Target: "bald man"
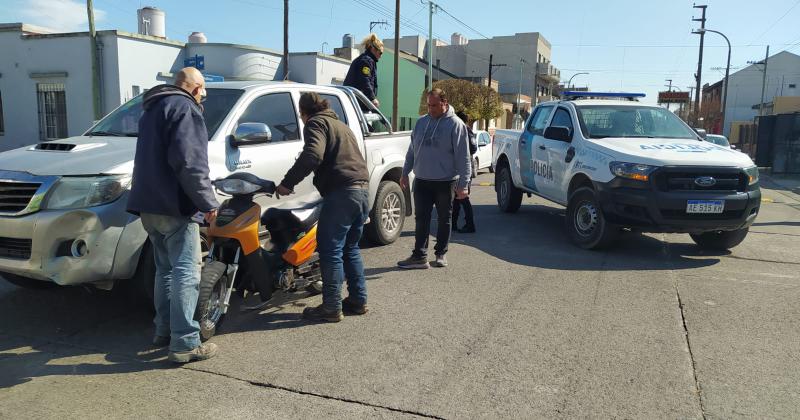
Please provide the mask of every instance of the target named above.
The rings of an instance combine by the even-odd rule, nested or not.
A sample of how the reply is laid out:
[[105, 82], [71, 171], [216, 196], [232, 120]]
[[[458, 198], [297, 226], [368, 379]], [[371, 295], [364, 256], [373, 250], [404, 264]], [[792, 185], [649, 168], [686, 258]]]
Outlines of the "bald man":
[[154, 289], [155, 327], [154, 345], [160, 348], [169, 345], [169, 361], [183, 363], [211, 358], [217, 353], [214, 343], [200, 343], [199, 323], [193, 319], [199, 292], [201, 257], [199, 226], [191, 217], [200, 211], [209, 222], [219, 205], [210, 184], [207, 152], [208, 136], [200, 103], [206, 95], [205, 84], [202, 74], [196, 68], [185, 68], [178, 72], [174, 85], [160, 85], [149, 90], [144, 96], [134, 166], [132, 186], [128, 201], [128, 211], [140, 216], [151, 245], [142, 252], [153, 252], [156, 269]]

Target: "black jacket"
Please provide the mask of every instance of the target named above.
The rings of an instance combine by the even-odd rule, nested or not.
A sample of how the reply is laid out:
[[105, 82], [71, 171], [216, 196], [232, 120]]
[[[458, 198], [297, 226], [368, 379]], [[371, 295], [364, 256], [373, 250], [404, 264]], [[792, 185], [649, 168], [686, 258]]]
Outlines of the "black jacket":
[[378, 92], [377, 69], [377, 58], [367, 51], [356, 58], [351, 64], [343, 84], [346, 86], [351, 86], [361, 91], [368, 99], [373, 100], [377, 97]]
[[368, 182], [369, 175], [365, 159], [362, 155], [356, 138], [350, 128], [339, 120], [334, 112], [328, 109], [311, 116], [306, 123], [303, 131], [305, 144], [302, 152], [281, 183], [285, 187], [292, 189], [313, 171], [315, 175], [313, 182], [315, 186], [323, 196], [336, 189]]
[[205, 212], [215, 209], [219, 206], [212, 189], [209, 177], [208, 154], [208, 136], [201, 108], [189, 93], [173, 85], [160, 85], [149, 90], [144, 96], [143, 113], [139, 121], [139, 134], [135, 155], [132, 185], [127, 207], [129, 212], [136, 214], [147, 213], [179, 217], [192, 215], [199, 210]]

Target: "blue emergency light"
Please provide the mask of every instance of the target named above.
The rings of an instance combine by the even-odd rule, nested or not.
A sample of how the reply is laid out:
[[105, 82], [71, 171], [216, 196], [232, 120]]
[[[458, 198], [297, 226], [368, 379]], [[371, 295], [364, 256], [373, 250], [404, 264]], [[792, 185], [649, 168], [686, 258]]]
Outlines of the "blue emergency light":
[[637, 98], [642, 98], [647, 95], [644, 93], [636, 93], [614, 92], [598, 92], [576, 91], [564, 91], [562, 94], [562, 98], [566, 100], [597, 98], [614, 98], [625, 99], [633, 101]]

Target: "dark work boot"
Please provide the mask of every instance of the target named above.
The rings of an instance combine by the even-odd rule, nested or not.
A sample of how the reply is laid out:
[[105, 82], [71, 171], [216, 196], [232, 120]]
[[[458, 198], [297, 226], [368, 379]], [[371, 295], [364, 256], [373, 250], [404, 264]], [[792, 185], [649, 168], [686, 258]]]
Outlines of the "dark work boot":
[[324, 305], [320, 305], [316, 307], [305, 308], [303, 312], [303, 318], [308, 320], [315, 321], [339, 322], [345, 318], [341, 310], [334, 312], [326, 310], [323, 306]]
[[362, 315], [367, 313], [369, 308], [364, 304], [360, 304], [356, 303], [350, 299], [350, 296], [342, 300], [342, 310], [345, 315]]

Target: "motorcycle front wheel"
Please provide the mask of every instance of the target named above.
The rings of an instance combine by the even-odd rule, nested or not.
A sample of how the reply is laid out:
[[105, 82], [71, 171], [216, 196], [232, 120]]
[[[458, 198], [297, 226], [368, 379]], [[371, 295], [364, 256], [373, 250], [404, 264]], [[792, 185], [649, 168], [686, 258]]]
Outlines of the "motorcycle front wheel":
[[199, 322], [200, 328], [200, 336], [202, 341], [206, 341], [215, 335], [217, 327], [222, 323], [224, 315], [224, 303], [227, 285], [226, 264], [219, 261], [209, 261], [204, 264], [201, 274], [201, 279], [199, 287], [199, 294], [197, 306], [194, 319]]

